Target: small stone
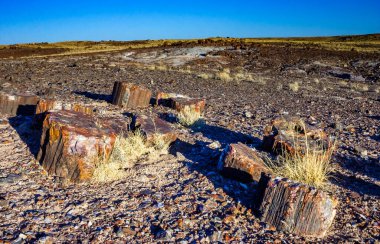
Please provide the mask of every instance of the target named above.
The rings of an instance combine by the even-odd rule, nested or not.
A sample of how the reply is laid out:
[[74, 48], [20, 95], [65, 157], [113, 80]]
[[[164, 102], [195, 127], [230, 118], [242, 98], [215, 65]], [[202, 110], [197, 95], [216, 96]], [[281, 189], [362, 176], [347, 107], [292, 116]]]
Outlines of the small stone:
[[208, 145], [209, 148], [214, 149], [218, 149], [222, 146], [221, 145], [219, 141], [215, 141], [211, 143]]
[[251, 112], [247, 111], [246, 111], [244, 115], [246, 116], [244, 117], [251, 118], [253, 117], [253, 114]]

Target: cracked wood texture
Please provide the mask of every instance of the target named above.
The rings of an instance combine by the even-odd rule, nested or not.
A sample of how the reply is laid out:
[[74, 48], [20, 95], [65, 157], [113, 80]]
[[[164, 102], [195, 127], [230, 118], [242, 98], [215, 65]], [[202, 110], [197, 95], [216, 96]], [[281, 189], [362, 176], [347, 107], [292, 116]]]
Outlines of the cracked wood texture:
[[115, 130], [108, 125], [104, 127], [101, 120], [97, 120], [93, 117], [82, 113], [71, 111], [57, 111], [53, 112], [48, 112], [43, 122], [42, 133], [39, 152], [36, 159], [41, 163], [43, 167], [50, 175], [54, 175], [70, 181], [77, 182], [89, 180], [92, 176], [95, 166], [95, 160], [99, 157], [108, 157], [113, 147], [116, 137]]
[[219, 160], [218, 169], [225, 175], [229, 177], [243, 182], [258, 181], [260, 180], [261, 174], [263, 172], [268, 172], [268, 168], [266, 167], [264, 162], [261, 158], [258, 153], [248, 146], [241, 143], [228, 145], [223, 152]]
[[259, 194], [262, 200], [259, 209], [261, 216], [261, 220], [273, 226], [278, 230], [292, 233], [303, 236], [323, 237], [331, 225], [336, 213], [337, 200], [327, 193], [321, 190], [280, 177], [274, 178], [269, 175], [263, 174], [259, 183]]
[[125, 82], [115, 82], [114, 84], [112, 96], [112, 104], [120, 106], [127, 108], [143, 108], [149, 106], [152, 93], [150, 90], [142, 86], [131, 83]]
[[39, 100], [39, 97], [34, 95], [28, 94], [9, 94], [2, 92], [0, 92], [0, 114], [4, 114], [9, 116], [24, 115], [32, 115], [34, 114], [36, 110], [36, 106]]

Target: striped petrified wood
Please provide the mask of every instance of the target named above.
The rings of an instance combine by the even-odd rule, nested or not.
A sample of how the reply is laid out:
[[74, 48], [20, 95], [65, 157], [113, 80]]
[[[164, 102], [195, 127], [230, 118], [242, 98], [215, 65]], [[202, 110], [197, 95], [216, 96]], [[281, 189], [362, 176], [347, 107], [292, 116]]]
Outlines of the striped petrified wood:
[[53, 110], [70, 110], [72, 111], [79, 112], [90, 115], [93, 115], [95, 109], [91, 106], [86, 105], [77, 103], [72, 103], [64, 102], [53, 99], [40, 99], [37, 105], [36, 112], [36, 114], [46, 113], [45, 112]]
[[3, 114], [11, 116], [22, 115], [32, 115], [35, 113], [37, 102], [38, 104], [39, 98], [39, 97], [34, 95], [28, 94], [10, 94], [2, 92], [0, 92], [0, 114]]
[[[37, 159], [48, 173], [48, 174], [57, 176], [70, 181], [77, 182], [88, 180], [92, 177], [93, 172], [95, 168], [96, 159], [100, 157], [107, 158], [112, 150], [117, 134], [121, 131], [115, 131], [123, 126], [122, 121], [117, 121], [117, 126], [111, 123], [113, 120], [108, 120], [96, 119], [95, 117], [78, 112], [61, 110], [59, 111], [46, 112], [43, 123], [39, 154], [38, 152]], [[127, 123], [124, 128], [128, 128]]]
[[171, 93], [160, 92], [157, 94], [156, 101], [156, 105], [161, 105], [170, 107], [180, 112], [184, 110], [186, 108], [190, 109], [190, 111], [201, 114], [204, 110], [205, 106], [205, 99], [197, 98], [191, 98], [187, 96], [179, 94]]
[[288, 232], [303, 236], [322, 237], [325, 235], [332, 223], [336, 213], [337, 200], [326, 192], [307, 185], [291, 181], [287, 179], [278, 177], [274, 178], [269, 175], [263, 174], [259, 183], [259, 198], [261, 202], [259, 209], [262, 221], [267, 223], [272, 226], [276, 227], [277, 230]]
[[112, 96], [112, 104], [128, 108], [141, 108], [149, 106], [152, 93], [150, 90], [142, 86], [131, 83], [125, 82], [115, 82], [114, 84]]
[[223, 152], [220, 157], [218, 165], [218, 170], [228, 177], [233, 178], [240, 181], [247, 182], [254, 180], [259, 182], [262, 172], [269, 172], [268, 168], [266, 167], [264, 162], [258, 153], [253, 149], [241, 143], [228, 145]]

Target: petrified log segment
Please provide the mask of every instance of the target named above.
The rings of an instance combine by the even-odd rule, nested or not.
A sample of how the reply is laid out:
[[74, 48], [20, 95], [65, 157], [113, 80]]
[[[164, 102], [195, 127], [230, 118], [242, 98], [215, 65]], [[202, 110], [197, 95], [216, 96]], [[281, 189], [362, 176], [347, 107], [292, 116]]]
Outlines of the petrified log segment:
[[251, 148], [241, 143], [236, 144], [231, 144], [227, 146], [221, 155], [219, 161], [218, 165], [218, 169], [225, 175], [232, 178], [245, 182], [249, 182], [253, 180], [258, 181], [260, 180], [261, 174], [263, 172], [269, 172], [268, 168], [266, 167], [264, 162], [261, 158], [259, 154]]
[[155, 136], [162, 136], [162, 138], [166, 143], [170, 143], [174, 142], [177, 138], [177, 135], [169, 123], [161, 119], [154, 115], [150, 116], [144, 115], [138, 115], [134, 117], [133, 121], [133, 125], [134, 129], [137, 129], [141, 131], [146, 137], [148, 142], [150, 142], [155, 139]]
[[183, 111], [186, 107], [190, 109], [192, 111], [198, 113], [203, 113], [205, 106], [205, 99], [195, 98], [191, 98], [187, 96], [173, 93], [168, 93], [160, 92], [157, 94], [156, 103], [157, 105], [161, 105], [173, 108], [179, 112]]
[[124, 82], [115, 82], [114, 84], [112, 96], [112, 104], [129, 108], [140, 108], [149, 106], [150, 100], [152, 95], [151, 91], [144, 87], [132, 83]]
[[94, 113], [94, 108], [90, 106], [85, 105], [76, 103], [71, 103], [63, 102], [52, 99], [41, 99], [38, 103], [37, 105], [36, 114], [39, 114], [44, 113], [48, 111], [55, 110], [69, 110], [86, 114], [91, 115], [95, 114]]
[[39, 97], [34, 95], [26, 94], [9, 94], [2, 92], [0, 92], [0, 112], [1, 114], [5, 114], [10, 116], [21, 115], [32, 115], [35, 113], [37, 102], [38, 104], [39, 98]]
[[322, 150], [326, 151], [332, 149], [332, 143], [329, 139], [328, 135], [321, 129], [305, 124], [298, 118], [277, 118], [272, 121], [270, 125], [264, 128], [263, 149], [279, 154], [286, 152], [293, 154], [297, 151], [302, 154], [306, 149], [307, 145], [315, 150]]
[[94, 117], [77, 112], [71, 111], [62, 111], [48, 112], [44, 120], [40, 148], [37, 159], [48, 173], [48, 174], [55, 175], [74, 182], [83, 181], [90, 179], [93, 173], [95, 166], [95, 160], [99, 157], [108, 157], [114, 145], [116, 134], [114, 130], [103, 125], [101, 120], [96, 121]]
[[269, 175], [263, 174], [258, 185], [262, 193], [261, 197], [262, 201], [259, 210], [262, 220], [273, 226], [278, 230], [289, 232], [304, 236], [323, 237], [332, 223], [336, 213], [337, 200], [322, 190], [311, 187], [307, 185], [294, 182], [284, 178], [273, 178]]

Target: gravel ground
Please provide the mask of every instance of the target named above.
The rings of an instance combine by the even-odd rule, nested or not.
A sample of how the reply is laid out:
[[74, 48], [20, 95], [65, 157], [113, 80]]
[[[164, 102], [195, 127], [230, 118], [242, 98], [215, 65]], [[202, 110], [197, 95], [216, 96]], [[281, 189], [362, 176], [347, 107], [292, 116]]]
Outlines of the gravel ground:
[[[24, 117], [0, 120], [0, 241], [33, 242], [103, 242], [110, 239], [119, 242], [180, 242], [184, 243], [203, 242], [313, 242], [377, 242], [380, 237], [380, 95], [376, 89], [380, 87], [378, 71], [380, 60], [376, 55], [355, 53], [291, 49], [287, 50], [281, 47], [261, 47], [253, 46], [242, 50], [216, 50], [199, 59], [195, 58], [183, 65], [169, 70], [151, 70], [138, 63], [123, 58], [124, 53], [109, 53], [92, 55], [0, 60], [0, 86], [3, 91], [30, 91], [45, 97], [47, 90], [54, 89], [57, 100], [90, 103], [104, 113], [137, 112], [121, 110], [108, 104], [114, 81], [125, 80], [145, 85], [154, 91], [174, 92], [196, 97], [203, 97], [208, 101], [204, 117], [206, 124], [199, 128], [188, 129], [175, 124], [179, 137], [168, 153], [153, 164], [135, 166], [127, 179], [105, 184], [86, 183], [78, 184], [64, 184], [54, 177], [45, 174], [33, 155], [38, 148], [38, 136], [29, 126], [33, 118]], [[331, 162], [335, 170], [329, 189], [340, 201], [336, 218], [326, 237], [322, 239], [307, 238], [277, 231], [259, 220], [254, 210], [256, 183], [245, 184], [224, 177], [217, 172], [216, 165], [221, 150], [226, 144], [240, 141], [259, 146], [263, 128], [273, 118], [282, 115], [295, 115], [323, 128], [338, 139], [339, 147]], [[243, 67], [260, 79], [252, 81], [227, 82], [211, 78], [203, 79], [198, 77], [198, 73], [228, 68], [234, 73], [237, 67]], [[159, 114], [173, 113], [169, 108], [148, 108]], [[298, 81], [299, 89], [295, 92], [287, 85]], [[165, 52], [170, 58], [171, 50], [153, 49], [157, 52]], [[178, 50], [172, 52], [186, 55], [183, 50]]]

